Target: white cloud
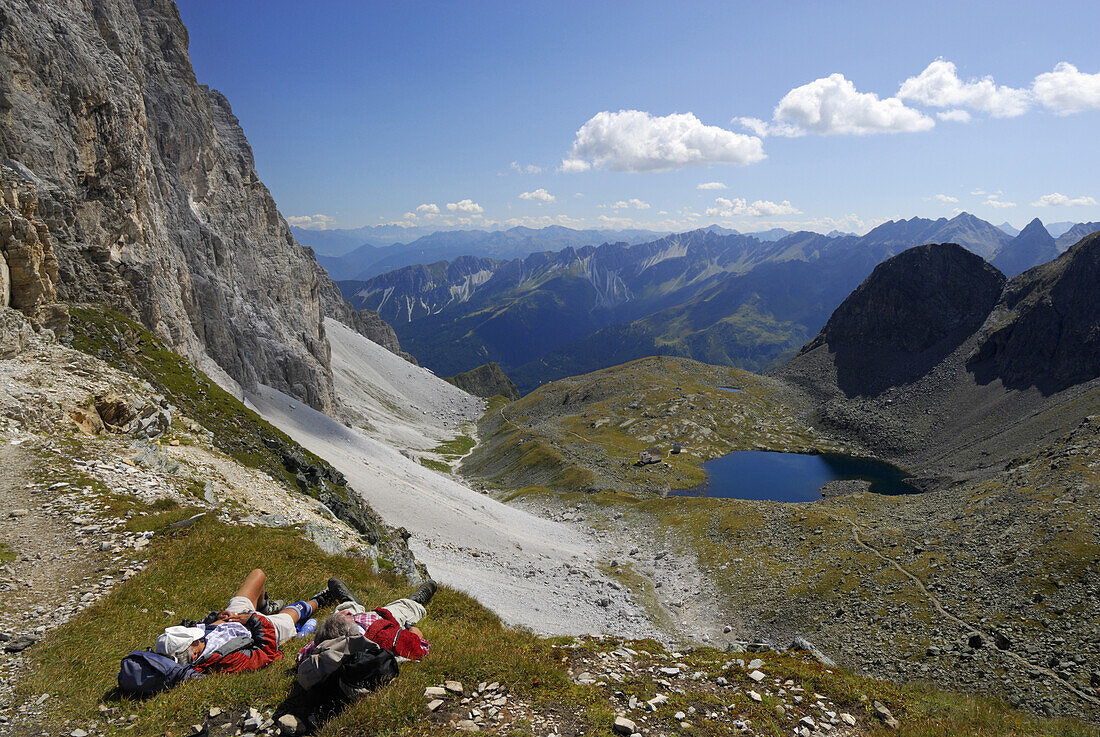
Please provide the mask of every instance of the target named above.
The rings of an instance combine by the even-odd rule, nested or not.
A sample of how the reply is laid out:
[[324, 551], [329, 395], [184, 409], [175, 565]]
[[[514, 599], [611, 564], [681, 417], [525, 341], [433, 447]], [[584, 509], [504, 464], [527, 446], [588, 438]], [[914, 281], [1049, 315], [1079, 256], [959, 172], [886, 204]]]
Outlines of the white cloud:
[[335, 222], [335, 218], [322, 214], [313, 214], [315, 215], [292, 216], [286, 218], [287, 223], [292, 226], [298, 227], [307, 230], [326, 230], [331, 224]]
[[448, 211], [470, 214], [480, 214], [485, 211], [481, 206], [470, 199], [464, 199], [456, 203], [447, 203], [446, 207]]
[[739, 198], [731, 199], [720, 197], [715, 199], [715, 206], [706, 209], [705, 214], [712, 217], [731, 218], [739, 216], [749, 216], [756, 217], [801, 214], [799, 210], [791, 205], [789, 201], [785, 200], [781, 203], [776, 203], [769, 201], [758, 200], [750, 204], [745, 199]]
[[639, 210], [645, 210], [650, 209], [651, 205], [637, 198], [631, 198], [625, 201], [621, 200], [609, 206], [614, 209], [624, 209], [631, 208]]
[[988, 193], [984, 189], [976, 188], [970, 192], [971, 195], [978, 196], [986, 195]]
[[806, 135], [806, 130], [786, 122], [775, 121], [771, 122], [751, 117], [735, 117], [730, 121], [747, 129], [762, 138], [767, 136], [790, 137], [800, 137]]
[[697, 184], [696, 190], [720, 190], [728, 188], [724, 183], [715, 181]]
[[1033, 82], [1032, 90], [1036, 98], [1046, 107], [1063, 116], [1089, 109], [1100, 109], [1100, 73], [1094, 74], [1081, 73], [1074, 65], [1067, 62], [1061, 62], [1050, 72], [1038, 75]]
[[971, 119], [970, 113], [965, 110], [959, 109], [953, 109], [937, 113], [937, 118], [942, 121], [949, 122], [968, 123]]
[[530, 164], [525, 165], [521, 165], [516, 161], [511, 161], [510, 168], [514, 171], [525, 174], [537, 174], [542, 172], [542, 167]]
[[999, 199], [999, 193], [997, 194], [989, 194], [983, 204], [987, 206], [999, 209], [1015, 207], [1016, 203], [1013, 202], [1003, 201]]
[[944, 194], [936, 194], [933, 198], [943, 204], [953, 204], [959, 202], [958, 198]]
[[1034, 207], [1069, 206], [1095, 206], [1100, 205], [1096, 199], [1090, 196], [1081, 196], [1074, 198], [1056, 192], [1042, 196], [1036, 201], [1029, 204]]
[[544, 188], [540, 188], [533, 191], [523, 192], [518, 197], [525, 200], [536, 201], [542, 203], [548, 203], [553, 202], [556, 200], [555, 196], [551, 194]]
[[560, 169], [561, 172], [566, 173], [576, 173], [586, 171], [592, 167], [587, 161], [575, 159], [563, 159]]
[[431, 216], [440, 214], [440, 208], [435, 203], [424, 203], [417, 206], [416, 211], [429, 217]]
[[561, 168], [563, 172], [585, 171], [593, 166], [619, 171], [639, 172], [646, 171], [662, 171], [709, 164], [749, 164], [765, 159], [762, 142], [759, 138], [703, 124], [693, 113], [673, 114], [661, 117], [637, 110], [621, 110], [617, 112], [604, 111], [596, 114], [577, 131], [574, 143]]
[[792, 123], [803, 129], [825, 135], [840, 134], [865, 135], [869, 134], [925, 131], [935, 126], [934, 120], [907, 106], [896, 98], [879, 99], [874, 93], [860, 93], [852, 83], [838, 72], [791, 90], [785, 95], [774, 110], [775, 121]]
[[953, 108], [965, 107], [984, 112], [996, 118], [1011, 118], [1024, 114], [1032, 104], [1028, 90], [996, 85], [992, 77], [987, 76], [978, 80], [962, 81], [958, 76], [955, 63], [938, 58], [928, 65], [920, 75], [906, 79], [901, 85], [897, 94], [898, 98], [934, 107]]

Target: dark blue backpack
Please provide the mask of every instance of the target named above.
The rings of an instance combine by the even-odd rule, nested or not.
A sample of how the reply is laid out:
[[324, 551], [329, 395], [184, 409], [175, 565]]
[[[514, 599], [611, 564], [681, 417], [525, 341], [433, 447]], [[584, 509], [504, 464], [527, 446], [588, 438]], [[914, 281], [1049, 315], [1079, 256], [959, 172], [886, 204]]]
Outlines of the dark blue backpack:
[[146, 650], [135, 650], [122, 659], [118, 679], [119, 689], [128, 693], [143, 696], [148, 696], [169, 688], [186, 679], [199, 677], [192, 667], [179, 664], [174, 659]]

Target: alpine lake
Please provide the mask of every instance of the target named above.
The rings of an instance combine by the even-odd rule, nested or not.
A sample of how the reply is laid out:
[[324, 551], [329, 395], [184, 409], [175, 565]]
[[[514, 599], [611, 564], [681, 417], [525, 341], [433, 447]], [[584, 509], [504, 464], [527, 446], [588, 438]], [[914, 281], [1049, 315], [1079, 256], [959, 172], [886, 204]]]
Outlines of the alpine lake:
[[827, 482], [841, 480], [863, 480], [869, 482], [869, 492], [890, 495], [917, 493], [917, 489], [903, 481], [908, 475], [900, 469], [878, 460], [837, 454], [816, 455], [765, 451], [737, 451], [704, 463], [702, 467], [709, 477], [707, 482], [695, 488], [671, 491], [673, 496], [696, 496], [789, 502], [808, 502], [822, 499], [821, 487]]

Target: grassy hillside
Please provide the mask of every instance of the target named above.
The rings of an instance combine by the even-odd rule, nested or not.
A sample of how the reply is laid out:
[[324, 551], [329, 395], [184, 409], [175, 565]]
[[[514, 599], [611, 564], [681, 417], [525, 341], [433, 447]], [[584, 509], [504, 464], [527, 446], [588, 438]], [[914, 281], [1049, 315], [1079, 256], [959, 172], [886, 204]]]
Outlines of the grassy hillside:
[[[463, 472], [505, 487], [543, 486], [558, 491], [589, 491], [612, 489], [649, 494], [696, 486], [706, 480], [699, 464], [738, 449], [760, 449], [799, 452], [840, 451], [844, 449], [795, 418], [780, 383], [734, 368], [711, 366], [683, 358], [652, 357], [549, 384], [506, 406], [491, 406], [479, 426], [480, 444], [461, 466]], [[641, 451], [654, 446], [661, 448], [665, 462], [640, 468], [634, 466]], [[673, 442], [682, 445], [682, 452], [670, 455]], [[734, 393], [722, 387], [741, 389]]]

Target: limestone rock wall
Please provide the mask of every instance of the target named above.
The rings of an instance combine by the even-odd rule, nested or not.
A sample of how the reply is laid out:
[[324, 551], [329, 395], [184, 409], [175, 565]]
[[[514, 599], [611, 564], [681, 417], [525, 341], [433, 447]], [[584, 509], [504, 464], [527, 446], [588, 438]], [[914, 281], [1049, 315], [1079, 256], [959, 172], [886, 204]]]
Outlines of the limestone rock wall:
[[[67, 330], [68, 314], [66, 306], [57, 302], [58, 262], [53, 249], [48, 227], [36, 215], [38, 201], [37, 190], [33, 182], [23, 178], [18, 171], [6, 166], [0, 166], [0, 308], [12, 308], [19, 311], [28, 322], [26, 327], [40, 330], [44, 328], [62, 334]], [[14, 325], [19, 321], [12, 317], [5, 320], [6, 324]]]
[[[335, 405], [323, 320], [323, 293], [331, 282], [317, 264], [311, 250], [298, 245], [254, 168], [252, 151], [225, 97], [196, 82], [188, 54], [188, 36], [175, 5], [168, 0], [0, 0], [0, 161], [34, 188], [33, 219], [12, 220], [10, 240], [32, 245], [32, 232], [49, 235], [55, 260], [42, 260], [47, 275], [56, 272], [56, 296], [64, 301], [105, 303], [142, 321], [179, 352], [198, 364], [204, 351], [246, 389], [263, 382], [330, 413]], [[11, 282], [38, 283], [44, 296], [50, 288], [21, 266], [19, 254], [6, 260]], [[21, 191], [18, 210], [30, 208]], [[33, 287], [27, 286], [21, 298], [32, 299]]]

